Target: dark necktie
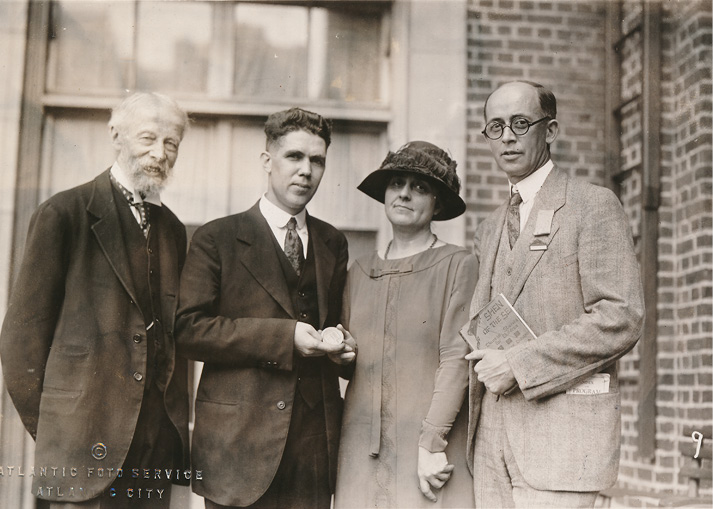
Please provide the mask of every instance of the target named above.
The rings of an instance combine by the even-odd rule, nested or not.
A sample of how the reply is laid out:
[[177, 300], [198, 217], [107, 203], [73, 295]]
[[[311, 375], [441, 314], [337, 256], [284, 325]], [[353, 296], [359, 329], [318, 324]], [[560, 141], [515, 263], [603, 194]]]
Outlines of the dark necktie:
[[299, 235], [296, 230], [297, 223], [295, 218], [291, 217], [287, 224], [287, 230], [284, 243], [284, 252], [298, 276], [300, 276], [305, 259], [303, 249], [303, 245]]
[[520, 233], [520, 220], [519, 205], [523, 202], [519, 192], [513, 188], [507, 212], [507, 222], [509, 242], [510, 248], [512, 249], [518, 238]]
[[[148, 233], [150, 226], [150, 214], [149, 210], [150, 208], [146, 202], [136, 202], [132, 193], [117, 180], [115, 179], [113, 175], [110, 175], [111, 180], [116, 187], [124, 196], [127, 200], [130, 206], [134, 208], [138, 211], [140, 218], [140, 222], [139, 224], [145, 237], [148, 237]], [[145, 197], [141, 193], [142, 199]]]
[[151, 204], [144, 202], [140, 202], [131, 204], [139, 211], [141, 221], [140, 224], [143, 233], [145, 237], [148, 237], [148, 233], [150, 228], [150, 216]]

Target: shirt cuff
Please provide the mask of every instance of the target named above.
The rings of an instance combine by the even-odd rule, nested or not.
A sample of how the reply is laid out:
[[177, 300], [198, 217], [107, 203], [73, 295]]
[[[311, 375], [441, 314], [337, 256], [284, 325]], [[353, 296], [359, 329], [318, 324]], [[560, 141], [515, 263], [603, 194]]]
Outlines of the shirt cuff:
[[434, 426], [423, 420], [418, 445], [433, 453], [438, 452], [443, 452], [448, 444], [447, 437], [450, 427]]

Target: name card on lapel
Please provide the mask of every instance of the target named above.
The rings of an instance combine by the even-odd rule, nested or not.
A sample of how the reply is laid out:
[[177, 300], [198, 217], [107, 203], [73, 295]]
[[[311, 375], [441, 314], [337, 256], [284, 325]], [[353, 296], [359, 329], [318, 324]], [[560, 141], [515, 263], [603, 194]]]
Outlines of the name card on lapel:
[[542, 241], [538, 239], [536, 239], [530, 246], [530, 250], [533, 251], [543, 251], [547, 250], [547, 245]]
[[554, 213], [554, 209], [544, 209], [538, 211], [538, 213], [535, 227], [534, 236], [548, 236], [551, 232], [551, 227]]

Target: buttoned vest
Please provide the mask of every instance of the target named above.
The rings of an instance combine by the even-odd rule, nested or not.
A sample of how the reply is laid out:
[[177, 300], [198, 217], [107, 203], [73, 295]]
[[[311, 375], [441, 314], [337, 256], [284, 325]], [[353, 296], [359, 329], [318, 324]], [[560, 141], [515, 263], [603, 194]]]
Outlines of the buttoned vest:
[[[293, 307], [299, 321], [308, 323], [318, 330], [320, 326], [316, 272], [315, 263], [311, 241], [309, 242], [307, 256], [300, 276], [298, 276], [281, 248], [275, 239], [274, 246], [278, 252], [278, 256], [288, 289]], [[296, 355], [296, 366], [298, 377], [298, 390], [307, 404], [312, 408], [322, 400], [321, 367], [324, 357], [307, 358]]]
[[[125, 249], [128, 257], [133, 286], [139, 307], [142, 313], [147, 333], [140, 338], [127, 338], [127, 341], [147, 341], [147, 363], [144, 375], [146, 388], [153, 382], [163, 391], [166, 387], [168, 363], [165, 353], [163, 327], [161, 320], [160, 282], [161, 278], [158, 235], [162, 215], [160, 207], [152, 207], [150, 222], [151, 226], [148, 237], [144, 237], [143, 233], [132, 212], [124, 196], [112, 185], [115, 203], [118, 209]], [[138, 343], [132, 346], [139, 347]]]
[[[508, 231], [506, 225], [502, 229], [502, 231], [498, 246], [491, 282], [490, 298], [493, 298], [500, 293], [504, 293], [514, 276], [512, 269], [513, 265], [513, 253], [517, 243], [513, 246], [513, 250], [510, 249], [509, 242]], [[518, 242], [522, 241], [518, 238]]]

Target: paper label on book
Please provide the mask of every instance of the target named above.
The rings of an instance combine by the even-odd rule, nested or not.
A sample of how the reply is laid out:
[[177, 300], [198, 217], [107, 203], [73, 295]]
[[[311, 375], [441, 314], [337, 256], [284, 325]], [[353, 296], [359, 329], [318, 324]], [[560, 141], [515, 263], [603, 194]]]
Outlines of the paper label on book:
[[584, 395], [603, 394], [609, 392], [610, 374], [606, 373], [598, 373], [593, 375], [579, 384], [567, 390], [566, 394]]
[[484, 307], [471, 322], [461, 329], [460, 333], [473, 349], [498, 349], [503, 350], [508, 349], [518, 344], [535, 338], [534, 334], [521, 317], [503, 295], [499, 294]]

